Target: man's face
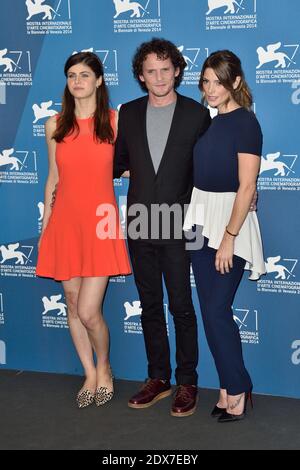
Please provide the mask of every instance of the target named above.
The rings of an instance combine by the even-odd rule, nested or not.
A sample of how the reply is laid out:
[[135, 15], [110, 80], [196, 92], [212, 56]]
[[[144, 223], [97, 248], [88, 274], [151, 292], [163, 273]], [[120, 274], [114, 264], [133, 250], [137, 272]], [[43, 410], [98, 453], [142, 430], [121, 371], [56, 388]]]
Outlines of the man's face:
[[143, 63], [143, 72], [139, 77], [142, 82], [144, 82], [148, 90], [149, 94], [158, 97], [164, 97], [174, 91], [174, 87], [175, 79], [179, 74], [180, 71], [178, 67], [175, 69], [172, 63], [170, 58], [164, 59], [159, 59], [155, 53], [152, 53], [147, 56], [145, 61]]

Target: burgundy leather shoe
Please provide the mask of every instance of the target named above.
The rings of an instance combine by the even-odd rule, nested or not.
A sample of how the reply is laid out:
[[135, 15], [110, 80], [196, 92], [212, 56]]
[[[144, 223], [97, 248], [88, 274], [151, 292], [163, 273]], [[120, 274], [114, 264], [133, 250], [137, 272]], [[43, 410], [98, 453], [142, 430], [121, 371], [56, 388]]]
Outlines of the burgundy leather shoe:
[[186, 385], [178, 385], [173, 402], [171, 411], [171, 415], [178, 417], [190, 416], [195, 412], [197, 404], [197, 396], [198, 390], [197, 386], [188, 384]]
[[169, 381], [165, 381], [158, 379], [148, 379], [146, 383], [142, 387], [141, 391], [136, 394], [129, 400], [128, 405], [129, 407], [139, 409], [150, 407], [158, 401], [172, 394], [171, 386]]

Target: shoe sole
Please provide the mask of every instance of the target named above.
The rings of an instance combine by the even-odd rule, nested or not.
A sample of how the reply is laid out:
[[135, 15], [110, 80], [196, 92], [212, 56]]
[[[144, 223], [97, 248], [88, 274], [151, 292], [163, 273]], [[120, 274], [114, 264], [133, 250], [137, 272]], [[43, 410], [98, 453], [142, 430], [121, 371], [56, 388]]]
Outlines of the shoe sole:
[[215, 419], [215, 418], [219, 418], [222, 414], [224, 410], [225, 412], [226, 410], [226, 408], [224, 408], [223, 411], [215, 413], [216, 414], [212, 414], [211, 412], [210, 416]]
[[198, 401], [198, 396], [196, 399], [196, 403], [194, 407], [190, 410], [186, 412], [182, 412], [178, 413], [171, 410], [171, 416], [178, 417], [185, 417], [193, 415], [196, 410]]
[[218, 419], [218, 423], [235, 422], [240, 421], [244, 419], [245, 419], [246, 415], [244, 412], [243, 415], [237, 415], [233, 418], [226, 419], [222, 420]]
[[128, 402], [128, 407], [136, 409], [142, 409], [150, 407], [160, 400], [169, 396], [172, 394], [172, 390], [171, 389], [161, 393], [155, 397], [152, 401], [144, 404], [135, 404]]

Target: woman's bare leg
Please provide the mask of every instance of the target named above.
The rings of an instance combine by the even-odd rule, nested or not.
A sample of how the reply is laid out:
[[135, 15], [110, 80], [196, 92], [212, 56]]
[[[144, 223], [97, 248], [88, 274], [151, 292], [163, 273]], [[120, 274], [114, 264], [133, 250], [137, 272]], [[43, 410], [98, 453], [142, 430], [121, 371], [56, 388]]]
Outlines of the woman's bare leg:
[[219, 400], [217, 404], [218, 407], [221, 408], [227, 408], [228, 403], [227, 396], [227, 390], [225, 389], [220, 389], [219, 394]]
[[109, 357], [109, 334], [107, 326], [102, 314], [102, 305], [108, 281], [108, 276], [104, 277], [91, 277], [83, 278], [80, 289], [78, 303], [78, 313], [81, 321], [87, 330], [90, 340], [97, 357], [96, 375], [97, 377], [97, 387], [108, 387], [109, 390], [112, 390], [112, 381], [110, 372]]
[[82, 323], [78, 315], [78, 298], [82, 283], [82, 278], [77, 277], [67, 281], [62, 281], [63, 286], [68, 309], [68, 322], [73, 342], [83, 367], [86, 379], [83, 385], [82, 389], [88, 389], [93, 393], [96, 388], [96, 370], [93, 355], [93, 351], [91, 342], [86, 328]]
[[228, 400], [227, 413], [229, 413], [235, 415], [240, 415], [243, 413], [245, 404], [246, 394], [242, 393], [238, 395], [229, 395], [227, 396]]

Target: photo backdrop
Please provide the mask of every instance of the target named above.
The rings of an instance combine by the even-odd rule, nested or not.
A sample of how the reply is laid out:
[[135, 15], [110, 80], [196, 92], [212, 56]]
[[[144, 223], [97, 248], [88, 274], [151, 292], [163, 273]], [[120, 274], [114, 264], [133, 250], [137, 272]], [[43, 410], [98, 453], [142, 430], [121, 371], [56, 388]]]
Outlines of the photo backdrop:
[[[131, 59], [136, 48], [141, 42], [157, 36], [173, 40], [188, 62], [179, 92], [200, 101], [197, 85], [202, 64], [208, 54], [219, 49], [231, 49], [240, 57], [254, 97], [254, 109], [261, 124], [264, 136], [262, 162], [258, 185], [259, 194], [258, 211], [262, 232], [267, 273], [258, 283], [249, 281], [246, 272], [233, 306], [234, 317], [239, 327], [247, 366], [252, 376], [255, 392], [300, 398], [300, 249], [299, 245], [300, 221], [299, 199], [300, 175], [299, 105], [300, 101], [300, 2], [295, 0], [140, 0], [2, 0], [0, 7], [0, 208], [0, 368], [82, 374], [82, 369], [71, 341], [67, 324], [65, 299], [60, 283], [35, 277], [38, 239], [41, 227], [44, 187], [47, 175], [47, 152], [44, 135], [45, 120], [59, 111], [65, 82], [63, 68], [66, 58], [75, 51], [90, 50], [98, 54], [105, 66], [105, 78], [109, 88], [112, 107], [117, 108], [123, 103], [141, 96], [142, 92], [132, 76]], [[115, 377], [142, 381], [147, 375], [145, 351], [140, 321], [141, 308], [132, 276], [111, 278], [104, 306], [105, 315], [111, 331], [111, 360]], [[218, 388], [218, 382], [211, 356], [204, 336], [193, 276], [191, 271], [194, 301], [199, 320], [199, 342], [200, 346], [199, 379], [201, 387]], [[127, 182], [120, 179], [114, 181], [122, 225], [125, 221]], [[174, 330], [166, 295], [165, 308], [173, 360], [175, 355]]]

